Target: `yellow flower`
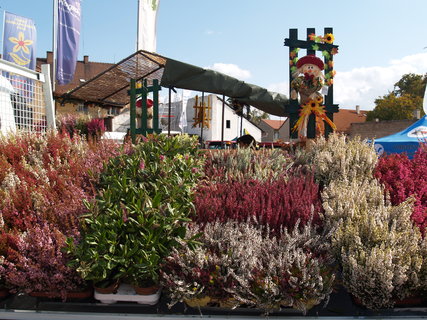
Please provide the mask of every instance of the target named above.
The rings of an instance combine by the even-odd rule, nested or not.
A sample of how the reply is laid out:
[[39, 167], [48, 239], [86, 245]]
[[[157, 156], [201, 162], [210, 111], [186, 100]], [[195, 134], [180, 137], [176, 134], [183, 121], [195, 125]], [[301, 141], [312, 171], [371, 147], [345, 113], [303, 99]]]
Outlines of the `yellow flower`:
[[316, 99], [316, 101], [318, 104], [322, 104], [323, 102], [323, 97], [322, 96], [318, 96]]
[[327, 33], [324, 37], [323, 39], [325, 43], [332, 44], [334, 41], [334, 35], [331, 33]]
[[24, 37], [24, 33], [19, 31], [18, 38], [13, 37], [9, 37], [9, 40], [13, 43], [15, 43], [15, 46], [13, 48], [13, 52], [17, 52], [20, 50], [27, 54], [30, 54], [30, 51], [28, 47], [26, 46], [29, 46], [33, 44], [33, 41], [31, 40], [25, 40]]

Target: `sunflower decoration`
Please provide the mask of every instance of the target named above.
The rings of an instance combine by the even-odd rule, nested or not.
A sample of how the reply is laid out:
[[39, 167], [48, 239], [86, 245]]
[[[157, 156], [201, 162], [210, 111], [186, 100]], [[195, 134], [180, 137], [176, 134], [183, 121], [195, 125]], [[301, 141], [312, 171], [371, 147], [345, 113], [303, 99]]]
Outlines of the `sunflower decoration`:
[[301, 106], [301, 109], [299, 114], [299, 118], [292, 129], [293, 132], [297, 130], [300, 138], [306, 136], [307, 130], [308, 120], [310, 115], [313, 114], [315, 115], [316, 127], [318, 133], [323, 134], [324, 128], [324, 121], [333, 129], [331, 130], [336, 130], [335, 124], [327, 117], [324, 105], [323, 104], [323, 97], [319, 95], [316, 99], [310, 100], [306, 103]]
[[334, 41], [334, 35], [331, 33], [327, 33], [323, 38], [323, 40], [325, 43], [332, 44]]

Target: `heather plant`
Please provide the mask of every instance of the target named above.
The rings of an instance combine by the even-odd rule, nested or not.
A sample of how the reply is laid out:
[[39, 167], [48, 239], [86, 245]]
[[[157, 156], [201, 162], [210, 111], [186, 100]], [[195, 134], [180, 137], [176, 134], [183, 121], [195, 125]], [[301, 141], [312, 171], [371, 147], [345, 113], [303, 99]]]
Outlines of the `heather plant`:
[[176, 239], [184, 238], [189, 215], [195, 211], [192, 203], [193, 191], [202, 172], [203, 158], [198, 156], [197, 141], [187, 136], [166, 137], [161, 135], [154, 136], [135, 146], [132, 153], [111, 159], [101, 175], [98, 187], [99, 193], [94, 202], [87, 203], [89, 214], [85, 216], [83, 233], [79, 243], [74, 243], [71, 238], [68, 243], [68, 250], [74, 256], [73, 263], [84, 279], [96, 282], [112, 279], [123, 279], [135, 285], [144, 285], [157, 282], [159, 265], [161, 261], [177, 243]]
[[244, 149], [229, 150], [218, 152], [206, 153], [206, 162], [204, 171], [207, 179], [210, 181], [221, 182], [228, 182], [229, 180], [240, 181], [251, 179], [261, 181], [272, 180], [276, 180], [280, 177], [285, 177], [293, 162], [290, 156], [281, 150], [275, 149], [262, 149], [256, 152], [249, 148], [242, 148]]
[[375, 170], [375, 177], [384, 185], [386, 192], [390, 195], [390, 199], [393, 205], [397, 205], [412, 197], [415, 199], [414, 208], [411, 218], [418, 227], [424, 237], [427, 226], [427, 186], [424, 179], [427, 175], [427, 150], [422, 148], [415, 153], [413, 159], [409, 159], [406, 154], [391, 154], [380, 158], [377, 166]]
[[79, 223], [76, 218], [86, 210], [81, 200], [92, 198], [94, 194], [94, 186], [104, 161], [120, 152], [118, 146], [108, 142], [103, 141], [97, 144], [89, 144], [78, 137], [71, 141], [67, 136], [50, 133], [45, 136], [39, 135], [24, 134], [0, 142], [0, 161], [10, 165], [0, 168], [0, 177], [3, 177], [0, 187], [0, 205], [5, 226], [11, 229], [17, 228], [23, 231], [31, 227], [33, 223], [47, 221], [55, 224], [62, 232], [66, 233], [78, 227]]
[[7, 255], [2, 267], [1, 271], [11, 292], [23, 292], [28, 293], [40, 291], [45, 292], [51, 297], [60, 297], [65, 300], [68, 292], [79, 290], [85, 287], [85, 283], [75, 270], [67, 266], [68, 258], [62, 249], [64, 245], [66, 236], [58, 229], [47, 223], [35, 226], [24, 233], [9, 236]]
[[100, 137], [106, 130], [105, 123], [104, 125], [104, 120], [99, 118], [94, 118], [87, 122], [86, 127], [87, 125], [87, 131], [89, 136], [96, 137]]
[[61, 250], [65, 245], [65, 237], [77, 238], [80, 230], [79, 217], [87, 211], [81, 200], [94, 198], [95, 186], [104, 162], [110, 157], [121, 152], [117, 145], [102, 141], [97, 144], [90, 144], [77, 137], [72, 140], [66, 135], [51, 132], [44, 135], [36, 134], [19, 134], [0, 140], [0, 162], [5, 165], [0, 166], [0, 197], [1, 227], [3, 235], [7, 240], [16, 239], [15, 245], [10, 245], [10, 250], [1, 250], [0, 255], [4, 255], [4, 264], [8, 268], [0, 270], [0, 277], [16, 292], [41, 290], [63, 295], [65, 290], [82, 285], [82, 280], [66, 266], [67, 257], [62, 254]]
[[332, 238], [332, 245], [338, 261], [341, 263], [343, 283], [349, 292], [358, 299], [369, 309], [378, 309], [392, 307], [396, 299], [401, 299], [420, 290], [421, 269], [424, 258], [421, 249], [421, 235], [410, 219], [413, 207], [411, 198], [394, 207], [384, 196], [383, 187], [373, 178], [360, 178], [351, 180], [338, 180], [332, 181], [322, 194], [325, 212], [325, 227], [332, 226], [338, 228]]
[[288, 228], [293, 229], [297, 222], [302, 226], [313, 219], [313, 223], [320, 224], [319, 213], [322, 209], [318, 186], [310, 174], [305, 175], [301, 173], [295, 173], [286, 180], [269, 180], [265, 181], [251, 180], [219, 182], [215, 183], [209, 182], [199, 185], [194, 202], [196, 209], [196, 216], [192, 219], [201, 225], [207, 222], [234, 220], [243, 222], [252, 219], [263, 225], [268, 225], [272, 231], [278, 231], [282, 228]]
[[297, 227], [290, 232], [285, 230], [277, 236], [270, 235], [268, 228], [252, 223], [229, 221], [222, 223], [217, 221], [208, 224], [202, 229], [196, 225], [191, 226], [188, 236], [202, 235], [197, 240], [202, 244], [194, 248], [182, 240], [180, 248], [174, 248], [161, 269], [162, 282], [169, 292], [171, 303], [209, 296], [213, 299], [228, 302], [233, 308], [241, 305], [263, 309], [268, 312], [286, 305], [305, 312], [328, 297], [331, 291], [334, 277], [331, 266], [331, 257], [328, 252], [328, 235], [319, 233], [312, 225], [307, 225], [301, 230]]
[[360, 140], [358, 137], [351, 139], [343, 135], [331, 134], [326, 141], [325, 137], [321, 137], [303, 149], [299, 149], [295, 156], [295, 164], [312, 167], [315, 173], [316, 181], [323, 185], [327, 185], [334, 180], [345, 179], [349, 180], [356, 179], [360, 177], [372, 177], [373, 171], [377, 162], [377, 155], [372, 145]]

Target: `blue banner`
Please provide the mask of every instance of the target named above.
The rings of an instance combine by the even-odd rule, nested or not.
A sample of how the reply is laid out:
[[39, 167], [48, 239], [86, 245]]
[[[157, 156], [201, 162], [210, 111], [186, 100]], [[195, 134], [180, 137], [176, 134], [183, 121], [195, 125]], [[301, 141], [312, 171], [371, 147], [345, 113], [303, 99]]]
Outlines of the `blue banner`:
[[6, 12], [5, 13], [4, 24], [3, 47], [3, 59], [9, 61], [13, 62], [18, 65], [34, 70], [36, 65], [36, 54], [35, 50], [36, 38], [36, 29], [32, 20], [27, 18], [22, 17]]
[[58, 84], [62, 85], [70, 83], [73, 79], [77, 60], [79, 44], [81, 19], [81, 7], [80, 0], [58, 0], [58, 27], [57, 50], [57, 64], [56, 77]]

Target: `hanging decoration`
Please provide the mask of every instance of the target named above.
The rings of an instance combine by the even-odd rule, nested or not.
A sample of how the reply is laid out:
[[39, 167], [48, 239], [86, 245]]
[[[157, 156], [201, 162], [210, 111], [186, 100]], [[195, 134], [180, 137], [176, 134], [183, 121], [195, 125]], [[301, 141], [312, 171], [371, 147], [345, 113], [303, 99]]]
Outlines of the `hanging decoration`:
[[200, 103], [199, 101], [199, 97], [196, 95], [195, 99], [195, 103], [193, 107], [194, 108], [193, 127], [198, 127], [210, 128], [211, 114], [211, 110], [212, 108], [210, 96], [207, 97], [207, 106], [205, 102], [200, 99]]

